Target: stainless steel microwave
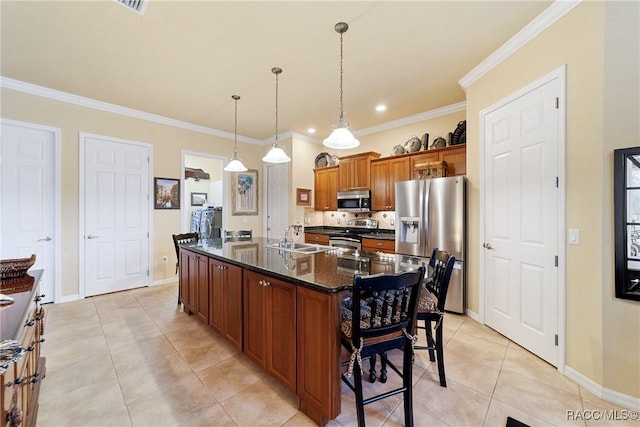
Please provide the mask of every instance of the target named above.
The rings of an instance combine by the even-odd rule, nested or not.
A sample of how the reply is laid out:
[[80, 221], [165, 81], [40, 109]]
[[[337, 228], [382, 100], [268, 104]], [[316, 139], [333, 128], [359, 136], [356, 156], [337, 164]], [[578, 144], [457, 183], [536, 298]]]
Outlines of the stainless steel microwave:
[[337, 210], [347, 212], [370, 212], [371, 201], [370, 196], [370, 190], [357, 190], [355, 191], [346, 191], [337, 193]]

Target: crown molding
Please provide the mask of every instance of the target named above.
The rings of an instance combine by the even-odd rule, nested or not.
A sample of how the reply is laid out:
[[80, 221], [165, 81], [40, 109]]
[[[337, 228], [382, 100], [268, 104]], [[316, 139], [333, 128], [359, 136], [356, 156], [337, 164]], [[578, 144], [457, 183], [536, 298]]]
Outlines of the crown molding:
[[521, 30], [479, 64], [471, 71], [459, 80], [459, 83], [465, 91], [468, 87], [509, 57], [530, 41], [548, 28], [580, 3], [583, 0], [557, 0]]
[[466, 108], [466, 100], [458, 103], [453, 104], [403, 118], [387, 122], [377, 125], [353, 131], [354, 136], [358, 137], [376, 133], [416, 123], [450, 114], [455, 112], [464, 111]]
[[[18, 91], [76, 105], [121, 115], [129, 117], [174, 127], [231, 140], [234, 140], [234, 133], [228, 132], [158, 115], [80, 96], [9, 78], [0, 75], [0, 87]], [[238, 134], [238, 141], [255, 145], [263, 145], [263, 141]]]

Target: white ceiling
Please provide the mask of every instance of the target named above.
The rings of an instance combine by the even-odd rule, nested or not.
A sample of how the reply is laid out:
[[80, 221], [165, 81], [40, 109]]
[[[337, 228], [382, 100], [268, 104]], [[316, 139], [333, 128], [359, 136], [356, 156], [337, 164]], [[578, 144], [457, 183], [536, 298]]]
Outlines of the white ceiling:
[[[270, 68], [278, 66], [284, 70], [279, 79], [279, 133], [290, 131], [306, 134], [308, 126], [317, 128], [316, 138], [325, 138], [337, 122], [339, 110], [339, 34], [334, 31], [335, 22], [344, 21], [351, 27], [344, 35], [344, 117], [354, 131], [464, 101], [465, 93], [457, 82], [551, 4], [551, 0], [521, 1], [252, 1], [149, 1], [143, 16], [131, 11], [114, 1], [1, 1], [1, 76], [232, 133], [234, 129], [233, 93], [242, 96], [238, 104], [238, 134], [261, 140], [271, 139], [275, 131], [275, 77]], [[389, 109], [382, 114], [373, 110], [377, 103], [386, 103]]]

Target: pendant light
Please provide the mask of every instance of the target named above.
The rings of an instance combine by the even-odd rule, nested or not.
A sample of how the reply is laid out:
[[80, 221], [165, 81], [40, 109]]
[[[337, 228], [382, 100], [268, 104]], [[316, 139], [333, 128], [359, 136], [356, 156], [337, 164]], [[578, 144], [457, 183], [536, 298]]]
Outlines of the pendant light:
[[335, 31], [340, 34], [340, 112], [338, 125], [334, 129], [330, 135], [323, 141], [323, 145], [333, 149], [349, 149], [357, 147], [361, 144], [348, 129], [348, 124], [344, 122], [343, 99], [343, 35], [349, 28], [347, 23], [339, 22], [334, 27]]
[[262, 159], [265, 163], [283, 163], [290, 162], [291, 158], [287, 155], [283, 149], [279, 147], [278, 126], [278, 75], [282, 73], [282, 69], [278, 67], [271, 68], [271, 70], [276, 76], [275, 119], [275, 139], [274, 143], [271, 148], [268, 152]]
[[230, 172], [243, 172], [248, 170], [245, 166], [237, 157], [237, 103], [241, 96], [236, 95], [232, 95], [232, 99], [234, 99], [235, 103], [235, 107], [234, 138], [234, 142], [233, 157], [231, 161], [227, 165], [223, 170]]

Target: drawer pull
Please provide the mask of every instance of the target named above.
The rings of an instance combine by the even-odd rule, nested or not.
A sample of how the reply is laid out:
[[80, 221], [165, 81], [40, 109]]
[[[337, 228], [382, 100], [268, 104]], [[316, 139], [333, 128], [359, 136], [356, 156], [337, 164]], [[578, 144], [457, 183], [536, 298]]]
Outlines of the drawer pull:
[[23, 325], [26, 327], [32, 327], [35, 323], [35, 319], [32, 319], [30, 320]]

